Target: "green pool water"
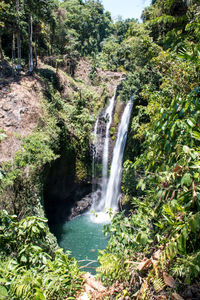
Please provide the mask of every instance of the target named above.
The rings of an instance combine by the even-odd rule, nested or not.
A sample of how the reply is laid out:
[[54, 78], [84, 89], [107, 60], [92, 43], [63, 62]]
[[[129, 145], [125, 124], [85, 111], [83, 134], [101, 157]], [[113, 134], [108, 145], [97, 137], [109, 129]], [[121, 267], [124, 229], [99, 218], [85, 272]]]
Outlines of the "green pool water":
[[[105, 223], [96, 223], [91, 221], [91, 216], [86, 214], [87, 215], [81, 215], [75, 218], [70, 221], [63, 224], [58, 227], [54, 228], [54, 233], [57, 238], [59, 246], [66, 250], [71, 251], [71, 256], [76, 258], [78, 261], [87, 260], [93, 260], [97, 261], [98, 251], [103, 249], [107, 246], [108, 238], [103, 234], [102, 230]], [[84, 271], [88, 271], [95, 275], [98, 264], [97, 262], [92, 264], [86, 268], [82, 269]], [[79, 266], [83, 266], [89, 262], [87, 261], [83, 262], [79, 262]]]

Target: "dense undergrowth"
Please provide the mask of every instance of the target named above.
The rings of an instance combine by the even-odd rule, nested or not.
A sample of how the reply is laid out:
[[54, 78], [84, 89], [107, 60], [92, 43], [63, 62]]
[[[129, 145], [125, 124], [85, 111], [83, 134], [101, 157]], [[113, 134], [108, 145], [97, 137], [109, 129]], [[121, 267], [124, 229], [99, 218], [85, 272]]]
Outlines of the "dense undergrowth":
[[76, 291], [80, 288], [82, 280], [75, 259], [69, 258], [67, 253], [64, 253], [62, 249], [57, 248], [51, 249], [48, 230], [46, 225], [47, 221], [45, 218], [37, 217], [27, 217], [18, 222], [16, 215], [8, 215], [6, 211], [2, 211], [0, 216], [1, 220], [0, 233], [1, 240], [0, 245], [1, 249], [0, 253], [1, 257], [0, 268], [0, 291], [1, 299], [62, 299], [67, 296], [75, 298]]
[[[114, 298], [123, 297], [127, 299], [181, 299], [180, 296], [199, 299], [200, 249], [199, 239], [200, 233], [200, 91], [199, 76], [200, 66], [200, 9], [198, 1], [157, 0], [143, 12], [143, 25], [133, 20], [119, 20], [113, 25], [109, 14], [103, 12], [102, 5], [97, 1], [74, 1], [67, 0], [62, 3], [47, 1], [53, 5], [46, 21], [43, 14], [39, 15], [37, 9], [33, 11], [33, 27], [35, 31], [35, 50], [39, 45], [39, 54], [43, 57], [47, 54], [55, 55], [49, 59], [55, 62], [56, 69], [46, 66], [36, 72], [43, 84], [43, 113], [40, 120], [40, 124], [33, 134], [23, 139], [23, 148], [15, 157], [13, 163], [4, 164], [0, 170], [2, 200], [4, 205], [12, 214], [1, 211], [0, 224], [0, 294], [3, 299], [53, 299], [76, 298], [76, 290], [80, 288], [81, 281], [76, 262], [58, 249], [46, 226], [46, 220], [42, 218], [41, 194], [46, 168], [63, 153], [75, 160], [77, 181], [88, 177], [88, 150], [94, 117], [102, 106], [104, 101], [82, 82], [78, 82], [59, 70], [60, 66], [70, 65], [68, 72], [74, 76], [74, 69], [81, 55], [93, 55], [93, 61], [90, 75], [91, 85], [99, 84], [98, 67], [115, 71], [126, 71], [127, 78], [120, 93], [120, 98], [126, 102], [135, 91], [134, 104], [125, 156], [122, 190], [124, 194], [124, 204], [130, 209], [115, 216], [111, 225], [104, 229], [110, 236], [108, 247], [99, 253], [99, 276], [106, 285], [116, 284], [122, 288]], [[0, 15], [4, 17], [0, 27], [0, 37], [3, 41], [0, 56], [4, 53], [11, 58], [11, 51], [5, 42], [7, 34], [6, 27], [8, 20], [12, 20], [14, 12], [11, 8], [11, 1], [0, 1]], [[12, 41], [13, 21], [17, 23], [17, 31], [13, 35], [13, 42], [20, 30], [26, 33], [22, 46], [28, 51], [28, 34], [25, 20], [29, 17], [29, 11], [23, 10], [8, 26], [8, 37]], [[6, 138], [6, 133], [0, 132], [0, 140]], [[83, 26], [81, 26], [80, 10], [82, 12]], [[65, 91], [65, 82], [71, 88]], [[93, 13], [98, 19], [92, 19]], [[106, 92], [101, 96], [106, 99]], [[12, 63], [16, 63], [14, 55]]]
[[[199, 129], [200, 119], [200, 100], [199, 71], [200, 57], [199, 32], [194, 28], [199, 27], [199, 6], [194, 3], [188, 6], [183, 4], [185, 11], [178, 16], [175, 1], [155, 1], [154, 5], [144, 11], [143, 16], [145, 22], [141, 25], [132, 23], [127, 31], [125, 40], [117, 46], [123, 48], [124, 44], [128, 47], [128, 68], [125, 63], [121, 65], [121, 52], [116, 53], [113, 61], [108, 60], [113, 69], [122, 67], [129, 71], [127, 80], [124, 85], [121, 95], [122, 99], [129, 97], [136, 89], [135, 104], [125, 157], [123, 179], [124, 202], [130, 206], [129, 214], [122, 212], [113, 219], [112, 225], [106, 227], [105, 231], [110, 234], [109, 246], [100, 253], [99, 261], [101, 265], [99, 269], [101, 279], [109, 285], [117, 281], [124, 283], [124, 294], [129, 298], [148, 299], [155, 297], [164, 297], [176, 299], [178, 293], [186, 297], [188, 292], [195, 298], [199, 298], [200, 250], [199, 238], [200, 230], [200, 133]], [[175, 26], [181, 19], [183, 13], [185, 22], [181, 23], [180, 27]], [[107, 57], [101, 54], [105, 65]], [[169, 44], [169, 39], [173, 34], [173, 39]], [[160, 23], [165, 24], [161, 28]]]

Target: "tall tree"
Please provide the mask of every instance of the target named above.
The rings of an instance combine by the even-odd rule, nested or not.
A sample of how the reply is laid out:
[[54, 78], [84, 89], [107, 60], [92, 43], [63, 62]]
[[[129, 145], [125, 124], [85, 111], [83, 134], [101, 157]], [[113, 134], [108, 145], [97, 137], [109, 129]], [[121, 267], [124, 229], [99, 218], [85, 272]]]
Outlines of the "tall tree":
[[16, 0], [16, 7], [17, 23], [17, 59], [18, 57], [17, 66], [17, 72], [20, 73], [21, 69], [21, 41], [20, 24], [20, 0]]
[[[37, 49], [36, 51], [37, 43], [37, 38], [40, 38], [36, 35], [39, 34], [40, 30], [38, 30], [42, 23], [45, 25], [51, 23], [53, 18], [53, 10], [55, 6], [55, 4], [53, 0], [45, 0], [47, 1], [39, 0], [24, 0], [24, 11], [26, 20], [28, 25], [29, 47], [29, 72], [32, 73], [34, 65], [33, 62], [33, 33], [34, 27], [37, 31], [37, 34], [34, 35], [36, 39], [34, 44], [36, 60], [37, 62]], [[48, 34], [51, 35], [51, 32]]]
[[84, 2], [76, 0], [72, 1], [73, 0], [65, 0], [60, 6], [66, 10], [66, 18], [65, 25], [68, 29], [72, 29], [76, 31], [77, 35], [79, 36], [80, 44], [81, 48], [80, 49], [81, 55], [89, 55], [97, 53], [101, 48], [101, 43], [104, 38], [108, 36], [110, 32], [110, 28], [111, 18], [109, 13], [104, 13], [104, 8], [100, 1], [88, 0]]
[[33, 69], [33, 49], [32, 45], [33, 31], [33, 23], [32, 14], [30, 14], [29, 32], [29, 72], [32, 73]]
[[2, 40], [2, 36], [6, 29], [7, 32], [8, 30], [8, 28], [7, 23], [11, 20], [13, 16], [12, 15], [12, 8], [11, 10], [12, 4], [12, 0], [6, 0], [8, 1], [2, 0], [0, 0], [0, 60], [4, 59], [3, 58]]
[[15, 39], [15, 33], [13, 30], [12, 45], [12, 64], [13, 74], [15, 74], [16, 59], [16, 54]]

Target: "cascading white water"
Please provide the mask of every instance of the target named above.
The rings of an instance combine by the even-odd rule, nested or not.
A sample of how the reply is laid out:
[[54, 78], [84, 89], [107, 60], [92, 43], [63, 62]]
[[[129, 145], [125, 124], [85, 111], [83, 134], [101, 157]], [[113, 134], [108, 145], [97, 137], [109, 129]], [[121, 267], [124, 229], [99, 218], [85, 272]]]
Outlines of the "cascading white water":
[[123, 113], [120, 125], [118, 131], [117, 139], [115, 144], [111, 166], [111, 170], [108, 184], [104, 201], [104, 210], [107, 209], [118, 210], [118, 201], [120, 194], [120, 186], [121, 182], [122, 168], [123, 156], [126, 143], [127, 135], [128, 128], [132, 109], [133, 104], [133, 100], [131, 99], [127, 104]]
[[[107, 210], [118, 211], [118, 201], [120, 194], [120, 185], [121, 181], [122, 169], [123, 156], [127, 137], [127, 133], [131, 114], [133, 103], [133, 98], [127, 103], [127, 104], [122, 115], [117, 137], [113, 153], [113, 157], [111, 165], [111, 170], [109, 180], [104, 187], [106, 189], [102, 193], [102, 197], [101, 197], [99, 205], [93, 209], [97, 208], [96, 211], [97, 213], [95, 217], [92, 217], [92, 221], [97, 223], [108, 222], [110, 218], [106, 211]], [[107, 150], [107, 154], [103, 153], [103, 157], [104, 155], [108, 155], [108, 150], [104, 143], [104, 151]], [[107, 159], [107, 165], [108, 163], [108, 157]], [[109, 141], [109, 135], [108, 138]], [[107, 168], [106, 171], [107, 172]]]
[[105, 112], [104, 118], [106, 119], [107, 123], [106, 128], [106, 132], [104, 144], [103, 154], [103, 158], [102, 167], [103, 167], [102, 172], [102, 195], [104, 195], [106, 191], [107, 183], [107, 177], [108, 165], [109, 147], [109, 132], [112, 121], [112, 116], [114, 107], [115, 99], [115, 95], [110, 99], [109, 104]]

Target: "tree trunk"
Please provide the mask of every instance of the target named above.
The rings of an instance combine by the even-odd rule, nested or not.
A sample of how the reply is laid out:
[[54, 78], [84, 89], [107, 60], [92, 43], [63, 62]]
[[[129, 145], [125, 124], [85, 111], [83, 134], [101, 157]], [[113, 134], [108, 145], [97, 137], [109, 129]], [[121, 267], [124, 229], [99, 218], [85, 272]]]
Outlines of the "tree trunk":
[[15, 74], [16, 62], [16, 55], [15, 50], [16, 52], [15, 43], [15, 34], [13, 30], [12, 48], [12, 66], [13, 76]]
[[30, 19], [29, 30], [29, 72], [32, 73], [33, 71], [33, 54], [32, 39], [32, 34], [33, 36], [32, 30], [33, 32], [32, 27], [33, 27], [32, 24], [32, 15], [30, 15]]
[[[17, 67], [17, 72], [20, 73], [21, 69], [21, 41], [20, 32], [19, 23], [18, 21], [17, 28], [17, 53], [18, 61], [17, 65], [16, 69]], [[20, 9], [20, 5], [19, 0], [16, 0], [16, 9], [17, 13], [18, 13]]]
[[35, 65], [36, 69], [38, 65], [38, 53], [39, 49], [37, 48], [38, 46], [38, 41], [39, 37], [37, 36], [39, 36], [40, 28], [38, 23], [35, 24], [34, 37], [34, 42], [35, 40], [34, 47], [34, 51]]
[[3, 55], [2, 46], [2, 38], [0, 34], [0, 61], [4, 60], [3, 59]]
[[38, 63], [37, 56], [37, 39], [35, 38], [34, 50], [35, 62], [35, 67], [37, 68]]

